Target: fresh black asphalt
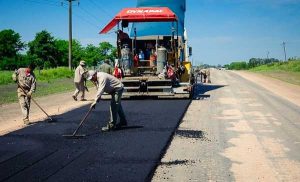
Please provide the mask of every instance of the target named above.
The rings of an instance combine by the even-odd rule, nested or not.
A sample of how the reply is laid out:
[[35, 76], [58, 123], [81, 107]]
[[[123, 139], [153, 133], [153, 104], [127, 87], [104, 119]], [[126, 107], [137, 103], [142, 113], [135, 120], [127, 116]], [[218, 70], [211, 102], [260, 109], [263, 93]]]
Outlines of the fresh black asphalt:
[[80, 129], [79, 134], [86, 134], [87, 136], [81, 139], [67, 139], [61, 136], [64, 134], [71, 134], [76, 128], [82, 118], [88, 110], [89, 106], [76, 109], [62, 115], [56, 116], [58, 122], [54, 123], [40, 122], [17, 131], [8, 134], [0, 138], [0, 181], [107, 181], [149, 181], [155, 168], [159, 162], [161, 157], [184, 114], [191, 100], [127, 100], [122, 103], [128, 122], [128, 127], [119, 130], [106, 133], [100, 132], [101, 127], [106, 125], [109, 118], [109, 101], [100, 101], [87, 119], [82, 128]]

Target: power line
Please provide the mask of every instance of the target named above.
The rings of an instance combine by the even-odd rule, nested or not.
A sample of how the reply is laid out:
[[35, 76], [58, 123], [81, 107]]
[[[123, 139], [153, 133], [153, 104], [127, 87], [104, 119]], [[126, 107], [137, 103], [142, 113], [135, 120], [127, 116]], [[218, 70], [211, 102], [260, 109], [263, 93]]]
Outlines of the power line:
[[103, 12], [104, 12], [105, 15], [109, 18], [113, 17], [115, 15], [113, 15], [100, 6], [95, 2], [93, 0], [89, 0], [92, 4]]
[[[73, 11], [73, 15], [74, 15], [82, 20], [86, 23], [92, 26], [93, 26], [93, 27], [98, 29], [98, 26], [95, 26], [97, 25], [93, 23], [79, 14], [80, 13], [74, 12]], [[69, 9], [63, 6], [64, 9], [68, 10]]]
[[99, 21], [99, 18], [92, 14], [81, 6], [78, 7], [85, 12], [87, 14], [94, 19], [94, 20]]

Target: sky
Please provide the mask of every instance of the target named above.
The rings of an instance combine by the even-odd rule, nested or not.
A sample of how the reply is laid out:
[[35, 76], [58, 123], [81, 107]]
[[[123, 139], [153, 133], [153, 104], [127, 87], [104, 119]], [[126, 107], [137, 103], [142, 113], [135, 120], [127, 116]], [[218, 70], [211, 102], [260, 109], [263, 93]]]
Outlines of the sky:
[[[204, 64], [217, 65], [221, 65], [228, 64], [235, 61], [247, 61], [251, 58], [276, 58], [280, 60], [284, 60], [284, 52], [282, 43], [286, 41], [286, 53], [288, 58], [293, 57], [300, 58], [300, 0], [186, 0], [185, 26], [187, 30], [189, 40], [189, 44], [193, 49], [193, 55], [191, 58], [194, 65]], [[49, 33], [56, 38], [68, 40], [68, 2], [64, 0], [0, 0], [0, 31], [6, 29], [12, 29], [21, 35], [23, 41], [28, 42], [33, 40], [36, 33], [46, 29]], [[81, 0], [73, 2], [73, 38], [79, 40], [83, 45], [92, 44], [96, 45], [103, 41], [108, 41], [115, 45], [116, 40], [116, 36], [113, 32], [106, 35], [99, 34], [100, 30], [123, 8], [136, 6], [136, 0]]]

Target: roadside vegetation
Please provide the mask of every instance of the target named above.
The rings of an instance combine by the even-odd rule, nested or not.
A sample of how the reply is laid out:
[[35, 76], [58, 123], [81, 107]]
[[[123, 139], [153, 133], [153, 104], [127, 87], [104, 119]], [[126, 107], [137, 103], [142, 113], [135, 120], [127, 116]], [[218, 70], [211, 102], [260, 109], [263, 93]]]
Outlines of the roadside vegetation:
[[[37, 79], [37, 86], [36, 93], [34, 93], [33, 97], [38, 97], [51, 94], [63, 92], [70, 91], [74, 89], [73, 79], [74, 71], [70, 70], [66, 67], [57, 67], [59, 68], [51, 69], [39, 70], [35, 70], [35, 74]], [[13, 102], [17, 102], [17, 97], [16, 90], [17, 86], [12, 79], [12, 75], [13, 71], [0, 71], [0, 105], [3, 104]]]
[[[47, 82], [58, 79], [63, 78], [72, 78], [74, 74], [74, 71], [70, 70], [66, 67], [60, 67], [53, 69], [35, 70], [35, 75], [38, 81]], [[14, 71], [0, 71], [0, 85], [2, 85], [14, 83], [12, 79], [12, 75]]]
[[17, 102], [16, 86], [11, 77], [14, 70], [23, 67], [27, 67], [30, 63], [34, 63], [36, 66], [35, 73], [37, 80], [37, 86], [36, 93], [32, 96], [37, 97], [51, 94], [70, 91], [74, 90], [74, 85], [73, 80], [74, 70], [78, 65], [80, 60], [85, 60], [88, 67], [94, 67], [102, 63], [106, 58], [112, 63], [116, 55], [116, 48], [108, 42], [102, 42], [95, 46], [95, 45], [90, 44], [86, 46], [82, 46], [78, 40], [73, 39], [72, 44], [72, 70], [68, 70], [68, 41], [53, 37], [50, 33], [45, 30], [37, 33], [32, 41], [26, 42], [22, 41], [20, 34], [11, 29], [0, 30], [0, 105], [12, 102]]
[[[74, 70], [70, 70], [66, 67], [59, 67], [54, 69], [40, 70], [35, 70], [35, 74], [37, 79], [37, 86], [36, 91], [33, 95], [33, 97], [39, 97], [57, 93], [61, 93], [71, 91], [75, 89], [73, 81]], [[13, 102], [17, 102], [17, 95], [16, 91], [17, 85], [13, 81], [11, 77], [13, 72], [14, 71], [0, 71], [0, 105]], [[90, 87], [93, 85], [87, 81], [87, 86]]]
[[293, 84], [298, 85], [300, 85], [300, 59], [290, 59], [287, 61], [281, 61], [274, 59], [273, 59], [266, 61], [266, 59], [261, 59], [251, 58], [248, 63], [244, 61], [238, 62], [234, 62], [228, 65], [227, 66], [228, 69], [235, 70], [246, 70], [257, 73], [277, 79]]
[[[68, 66], [68, 41], [53, 37], [50, 33], [45, 30], [40, 32], [36, 33], [35, 37], [32, 41], [26, 42], [22, 42], [20, 34], [11, 29], [6, 29], [1, 31], [0, 32], [0, 70], [14, 70], [18, 68], [27, 66], [30, 63], [34, 63], [38, 69], [46, 69], [59, 67], [64, 66]], [[106, 59], [112, 62], [115, 58], [117, 51], [115, 47], [108, 42], [101, 42], [97, 46], [90, 44], [86, 46], [82, 46], [78, 40], [72, 39], [72, 68], [74, 68], [78, 65], [80, 60], [85, 60], [88, 67], [89, 66], [96, 66], [101, 63]]]

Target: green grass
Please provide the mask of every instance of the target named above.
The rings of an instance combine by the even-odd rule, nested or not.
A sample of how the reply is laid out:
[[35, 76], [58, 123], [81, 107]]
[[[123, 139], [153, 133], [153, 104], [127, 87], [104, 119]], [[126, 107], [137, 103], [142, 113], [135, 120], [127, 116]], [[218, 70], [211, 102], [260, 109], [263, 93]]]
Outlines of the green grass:
[[9, 83], [13, 83], [12, 76], [13, 72], [11, 71], [0, 71], [0, 85], [8, 84]]
[[[73, 78], [61, 78], [63, 79], [58, 79], [50, 81], [46, 81], [42, 82], [38, 81], [37, 84], [36, 91], [33, 95], [34, 98], [58, 93], [62, 93], [72, 91], [76, 90], [75, 89]], [[0, 85], [0, 105], [14, 102], [18, 102], [16, 88], [17, 88], [16, 84], [9, 84], [5, 85]], [[92, 83], [91, 82], [87, 82], [87, 87], [92, 87]]]
[[[38, 97], [56, 93], [58, 93], [70, 91], [74, 89], [74, 85], [73, 80], [74, 71], [67, 69], [69, 68], [63, 67], [59, 67], [59, 68], [43, 70], [35, 70], [34, 72], [36, 76], [37, 82], [37, 87], [36, 92], [33, 97]], [[13, 102], [17, 102], [16, 83], [13, 82], [12, 77], [13, 71], [0, 71], [0, 105]]]
[[[70, 70], [66, 67], [59, 67], [54, 69], [40, 70], [35, 70], [34, 72], [38, 81], [49, 81], [64, 78], [72, 78], [74, 74], [74, 70]], [[12, 79], [12, 77], [13, 71], [0, 71], [0, 85], [4, 85], [12, 83], [14, 83]]]
[[265, 65], [260, 66], [250, 69], [250, 71], [258, 73], [277, 79], [293, 84], [298, 85], [300, 85], [300, 61], [290, 61], [286, 62], [282, 62]]
[[[33, 97], [39, 97], [56, 93], [60, 93], [74, 90], [75, 89], [74, 85], [73, 80], [72, 78], [64, 78], [62, 79], [58, 79], [53, 81], [41, 82], [37, 82], [37, 86], [36, 91], [33, 95]], [[9, 84], [7, 85], [0, 85], [0, 90], [1, 94], [0, 95], [0, 105], [13, 102], [17, 102], [18, 101], [17, 97], [16, 88], [17, 88], [15, 84]]]
[[299, 61], [295, 61], [281, 62], [275, 63], [264, 65], [263, 65], [250, 69], [252, 71], [262, 72], [273, 71], [279, 71], [296, 72], [300, 72], [300, 59]]
[[[73, 79], [74, 74], [74, 70], [69, 70], [68, 68], [64, 67], [59, 67], [59, 68], [43, 70], [36, 70], [34, 71], [37, 79], [37, 83], [36, 94], [35, 92], [33, 96], [35, 97], [39, 97], [57, 93], [61, 93], [75, 90]], [[16, 83], [14, 83], [11, 77], [13, 71], [0, 71], [0, 105], [13, 102], [17, 102]], [[89, 81], [88, 83], [88, 87], [91, 87], [92, 85]]]

